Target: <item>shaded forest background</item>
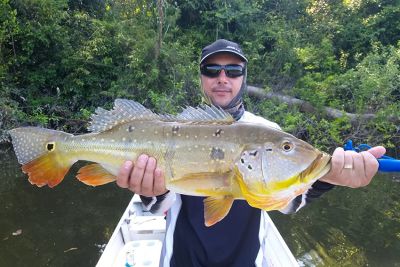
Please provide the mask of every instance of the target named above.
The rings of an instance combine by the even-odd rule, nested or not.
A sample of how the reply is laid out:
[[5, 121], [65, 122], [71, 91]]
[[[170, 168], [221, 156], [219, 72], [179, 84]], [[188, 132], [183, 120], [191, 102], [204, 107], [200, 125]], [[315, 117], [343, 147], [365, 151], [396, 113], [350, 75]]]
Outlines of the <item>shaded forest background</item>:
[[[316, 108], [317, 112], [301, 113], [298, 108], [276, 100], [246, 97], [247, 109], [279, 123], [285, 130], [329, 152], [349, 138], [358, 143], [382, 144], [392, 149], [394, 156], [398, 157], [400, 141], [400, 1], [354, 0], [250, 0], [226, 0], [208, 1], [202, 0], [154, 1], [116, 0], [0, 0], [0, 142], [9, 141], [6, 130], [21, 125], [39, 125], [73, 133], [84, 132], [90, 114], [99, 106], [109, 108], [116, 97], [133, 99], [158, 112], [178, 113], [181, 106], [198, 104], [202, 101], [200, 93], [198, 63], [200, 50], [205, 45], [219, 38], [231, 39], [241, 44], [249, 59], [249, 84], [263, 88], [267, 92], [279, 93], [304, 100]], [[360, 114], [373, 113], [376, 118], [351, 123], [346, 116], [331, 120], [324, 115], [324, 107], [330, 107], [346, 112]]]

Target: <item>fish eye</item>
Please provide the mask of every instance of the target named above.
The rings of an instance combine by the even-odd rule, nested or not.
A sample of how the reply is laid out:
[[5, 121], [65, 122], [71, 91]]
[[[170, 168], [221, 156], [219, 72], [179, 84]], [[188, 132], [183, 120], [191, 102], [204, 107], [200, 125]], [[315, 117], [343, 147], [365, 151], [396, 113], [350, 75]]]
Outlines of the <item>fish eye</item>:
[[294, 144], [288, 141], [284, 141], [282, 144], [282, 148], [285, 152], [289, 152], [294, 148]]

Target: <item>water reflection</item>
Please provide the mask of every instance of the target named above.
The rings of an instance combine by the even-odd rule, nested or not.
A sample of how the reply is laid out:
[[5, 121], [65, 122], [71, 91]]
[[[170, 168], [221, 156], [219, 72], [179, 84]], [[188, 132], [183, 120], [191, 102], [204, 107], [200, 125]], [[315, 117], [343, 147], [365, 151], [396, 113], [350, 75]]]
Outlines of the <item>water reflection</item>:
[[[107, 242], [131, 196], [129, 192], [118, 188], [113, 184], [93, 188], [85, 185], [73, 178], [78, 167], [73, 168], [64, 181], [54, 189], [33, 187], [23, 175], [11, 149], [2, 149], [0, 156], [0, 266], [94, 266], [99, 258], [102, 245]], [[270, 213], [295, 256], [306, 266], [400, 266], [400, 189], [399, 176], [392, 174], [377, 176], [369, 187], [358, 189], [336, 188], [295, 215], [284, 215], [277, 212]]]
[[295, 256], [308, 266], [400, 266], [400, 183], [396, 182], [398, 175], [388, 174], [379, 174], [369, 186], [361, 189], [336, 188], [319, 199], [296, 214], [287, 216], [274, 211], [271, 215]]
[[9, 151], [0, 153], [0, 266], [94, 266], [99, 258], [101, 245], [107, 242], [110, 236], [131, 196], [129, 192], [119, 189], [113, 184], [93, 188], [85, 185], [73, 178], [77, 168], [72, 170], [61, 184], [53, 189], [45, 187], [39, 188], [30, 184], [21, 172], [13, 153]]

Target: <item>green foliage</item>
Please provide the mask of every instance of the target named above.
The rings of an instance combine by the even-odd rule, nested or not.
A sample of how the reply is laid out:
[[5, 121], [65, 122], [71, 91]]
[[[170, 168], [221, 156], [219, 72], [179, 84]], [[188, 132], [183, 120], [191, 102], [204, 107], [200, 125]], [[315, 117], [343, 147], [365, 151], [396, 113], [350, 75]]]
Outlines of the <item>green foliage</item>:
[[16, 10], [11, 7], [8, 0], [1, 0], [0, 3], [0, 81], [2, 82], [9, 78], [7, 74], [12, 66], [15, 62], [16, 57], [15, 50], [15, 38], [14, 36], [18, 34], [19, 28], [17, 22], [17, 14]]
[[[132, 0], [0, 0], [0, 143], [8, 140], [7, 130], [20, 125], [39, 125], [72, 133], [83, 132], [92, 113], [99, 106], [110, 108], [115, 97], [133, 99], [160, 113], [178, 113], [185, 105], [197, 105], [201, 100], [198, 66], [200, 48], [220, 37], [240, 42], [249, 60], [248, 82], [310, 102], [318, 110], [313, 114], [301, 113], [297, 108], [270, 100], [245, 99], [247, 109], [278, 123], [283, 129], [327, 152], [351, 139], [358, 144], [385, 145], [398, 158], [400, 142], [399, 128], [400, 112], [400, 1], [386, 1], [266, 0], [219, 0], [215, 1], [197, 0], [157, 1]], [[326, 262], [332, 263], [368, 265], [362, 247], [368, 241], [359, 238], [345, 239], [346, 234], [335, 229], [316, 234], [319, 240], [325, 240], [323, 246], [328, 248]], [[343, 209], [351, 210], [351, 215], [341, 223], [346, 226], [350, 220], [358, 226], [367, 223], [367, 229], [373, 229], [369, 239], [373, 240], [385, 230], [390, 234], [395, 225], [390, 221], [398, 221], [399, 202], [385, 203], [379, 211], [388, 218], [386, 227], [374, 218], [363, 216], [359, 204], [379, 201], [361, 190], [349, 208], [347, 199]], [[356, 114], [374, 113], [377, 117], [372, 120], [359, 120], [351, 123], [348, 117], [327, 120], [322, 107], [330, 107]], [[320, 219], [321, 212], [338, 219], [324, 202], [313, 217]], [[385, 186], [385, 192], [393, 189], [390, 184], [378, 180], [375, 186]], [[388, 255], [384, 244], [378, 244], [382, 255]], [[307, 216], [302, 225], [312, 226]]]
[[19, 124], [35, 124], [72, 131], [83, 131], [90, 114], [98, 106], [111, 107], [113, 100], [118, 97], [134, 99], [161, 113], [177, 113], [184, 105], [195, 105], [201, 102], [197, 64], [201, 47], [218, 38], [227, 38], [240, 42], [249, 59], [249, 83], [259, 85], [306, 100], [320, 111], [326, 106], [349, 112], [377, 114], [377, 120], [351, 125], [348, 118], [327, 121], [321, 111], [312, 117], [284, 104], [265, 100], [245, 99], [248, 108], [278, 123], [286, 130], [326, 150], [343, 143], [348, 138], [382, 144], [392, 147], [398, 146], [399, 91], [399, 53], [400, 28], [398, 19], [400, 4], [388, 1], [246, 1], [242, 0], [224, 1], [185, 0], [175, 1], [118, 1], [32, 0], [0, 0], [0, 109], [2, 129], [8, 129]]
[[370, 112], [374, 113], [380, 110], [384, 110], [387, 106], [400, 100], [399, 96], [400, 88], [400, 46], [395, 47], [391, 46], [383, 47], [377, 43], [373, 49], [356, 67], [349, 70], [345, 73], [337, 76], [334, 80], [328, 82], [328, 87], [330, 90], [326, 92], [329, 99], [337, 101], [339, 100], [345, 110], [351, 112], [366, 113]]

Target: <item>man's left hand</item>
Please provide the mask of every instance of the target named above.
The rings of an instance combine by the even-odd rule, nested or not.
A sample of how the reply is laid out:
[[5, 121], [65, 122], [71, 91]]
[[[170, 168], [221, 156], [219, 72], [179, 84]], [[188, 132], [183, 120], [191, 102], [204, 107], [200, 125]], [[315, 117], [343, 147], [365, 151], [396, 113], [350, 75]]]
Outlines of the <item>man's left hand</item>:
[[354, 151], [344, 151], [343, 148], [336, 148], [332, 156], [331, 163], [331, 170], [324, 176], [319, 179], [320, 181], [327, 182], [331, 184], [356, 188], [368, 185], [377, 171], [379, 166], [377, 159], [381, 157], [386, 153], [386, 149], [381, 146], [377, 146], [365, 151], [358, 153]]

